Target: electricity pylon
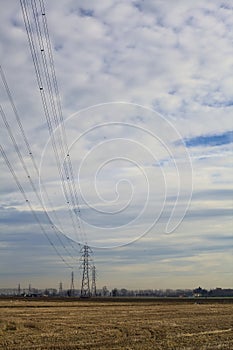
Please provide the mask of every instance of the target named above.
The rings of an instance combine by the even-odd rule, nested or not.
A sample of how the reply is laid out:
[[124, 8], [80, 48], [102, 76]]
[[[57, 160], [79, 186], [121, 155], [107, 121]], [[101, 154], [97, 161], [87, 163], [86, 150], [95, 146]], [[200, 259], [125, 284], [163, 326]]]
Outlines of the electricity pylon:
[[90, 285], [89, 277], [90, 263], [90, 253], [92, 253], [92, 251], [90, 247], [86, 244], [82, 247], [82, 248], [80, 252], [82, 253], [81, 258], [81, 265], [83, 273], [82, 274], [82, 280], [81, 293], [81, 297], [89, 297], [91, 296]]
[[59, 285], [59, 295], [62, 296], [63, 292], [62, 282], [60, 282]]
[[91, 294], [92, 296], [96, 296], [97, 292], [96, 294], [96, 268], [94, 264], [92, 267], [92, 281], [91, 290]]
[[74, 273], [72, 270], [71, 274], [71, 278], [70, 291], [70, 296], [73, 297], [75, 293], [74, 292]]

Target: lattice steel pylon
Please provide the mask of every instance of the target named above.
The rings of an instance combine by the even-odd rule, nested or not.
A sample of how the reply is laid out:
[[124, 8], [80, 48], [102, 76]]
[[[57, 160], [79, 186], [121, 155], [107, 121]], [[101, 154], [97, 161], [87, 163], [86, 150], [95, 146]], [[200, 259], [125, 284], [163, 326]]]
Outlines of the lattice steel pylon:
[[62, 282], [60, 282], [59, 285], [59, 295], [62, 296], [63, 292]]
[[82, 253], [81, 258], [81, 265], [83, 273], [82, 274], [82, 280], [81, 293], [81, 297], [89, 297], [91, 296], [90, 285], [89, 275], [90, 265], [90, 255], [92, 252], [91, 248], [86, 244], [82, 247], [82, 248], [80, 252]]
[[70, 296], [73, 297], [75, 293], [73, 292], [75, 292], [74, 283], [74, 273], [72, 270], [71, 274], [71, 278], [70, 291]]
[[91, 295], [95, 297], [97, 295], [96, 290], [96, 268], [94, 264], [92, 267], [92, 278], [91, 291]]

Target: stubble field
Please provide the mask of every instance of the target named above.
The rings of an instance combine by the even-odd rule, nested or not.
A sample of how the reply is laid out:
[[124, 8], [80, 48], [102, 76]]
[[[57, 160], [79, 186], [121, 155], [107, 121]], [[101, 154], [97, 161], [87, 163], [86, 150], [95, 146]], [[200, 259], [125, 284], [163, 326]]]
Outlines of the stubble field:
[[187, 302], [131, 301], [81, 301], [66, 301], [0, 300], [0, 349], [14, 350], [31, 349], [37, 350], [48, 349], [68, 350], [83, 349], [149, 350], [155, 349], [176, 350], [233, 349], [233, 304], [212, 302], [205, 303]]

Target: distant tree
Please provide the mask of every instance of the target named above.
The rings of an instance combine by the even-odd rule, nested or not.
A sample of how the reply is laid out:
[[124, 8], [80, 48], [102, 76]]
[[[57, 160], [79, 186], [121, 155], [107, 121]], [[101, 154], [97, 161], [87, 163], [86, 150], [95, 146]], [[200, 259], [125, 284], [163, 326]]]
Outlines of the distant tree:
[[124, 288], [123, 287], [120, 291], [120, 295], [123, 296], [127, 296], [128, 294], [128, 290]]
[[193, 294], [196, 296], [207, 296], [208, 292], [207, 290], [203, 289], [199, 286], [199, 287], [193, 290]]
[[112, 291], [112, 296], [114, 297], [119, 296], [119, 293], [117, 288], [114, 288]]
[[102, 291], [102, 296], [104, 296], [105, 297], [109, 295], [109, 291], [106, 286], [103, 286]]

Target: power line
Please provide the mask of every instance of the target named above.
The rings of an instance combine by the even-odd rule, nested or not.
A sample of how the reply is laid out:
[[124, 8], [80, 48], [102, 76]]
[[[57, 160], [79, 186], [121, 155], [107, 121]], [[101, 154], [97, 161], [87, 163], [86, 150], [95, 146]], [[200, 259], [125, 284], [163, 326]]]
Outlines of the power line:
[[[58, 171], [61, 181], [64, 195], [73, 227], [78, 237], [79, 234], [77, 228], [79, 228], [82, 239], [86, 241], [86, 234], [82, 225], [78, 196], [74, 180], [74, 176], [71, 159], [68, 146], [59, 91], [57, 81], [47, 21], [44, 4], [43, 0], [39, 0], [41, 13], [38, 12], [38, 8], [36, 0], [31, 0], [31, 11], [29, 10], [29, 0], [20, 0], [24, 22], [27, 34], [29, 46], [35, 71], [37, 82], [39, 89], [43, 108], [45, 116]], [[33, 190], [42, 207], [44, 212], [52, 226], [53, 230], [55, 228], [48, 215], [45, 209], [25, 163], [2, 108], [1, 107], [0, 111], [7, 130], [13, 143], [18, 156]], [[89, 266], [90, 247], [85, 243], [82, 249], [83, 274], [81, 296], [90, 296]], [[36, 220], [47, 237], [48, 237], [36, 214], [23, 189], [4, 151], [1, 146], [1, 152], [3, 157], [17, 184]], [[17, 111], [14, 104], [10, 91], [6, 84], [6, 90], [16, 117], [18, 124], [23, 136], [26, 146], [35, 168], [39, 174], [32, 152]], [[58, 253], [62, 260], [70, 267], [60, 253]], [[58, 136], [56, 139], [54, 129], [58, 129]], [[52, 241], [48, 239], [51, 245], [58, 251]], [[40, 51], [40, 57], [37, 55]]]
[[[52, 74], [52, 78], [54, 86], [56, 99], [57, 103], [58, 113], [60, 122], [62, 139], [64, 143], [65, 155], [66, 153], [65, 162], [67, 159], [69, 175], [69, 179], [71, 179], [72, 190], [74, 195], [75, 203], [77, 207], [80, 216], [81, 212], [79, 206], [79, 201], [74, 179], [73, 169], [68, 147], [66, 132], [64, 124], [63, 112], [62, 111], [61, 100], [58, 85], [56, 75], [54, 62], [53, 55], [49, 33], [47, 19], [45, 11], [44, 1], [43, 0], [39, 0], [41, 9], [43, 26], [44, 28], [45, 37], [48, 51], [49, 55], [49, 61], [51, 69]], [[83, 239], [86, 239], [86, 234], [83, 227], [82, 226], [82, 222], [80, 219], [80, 224], [81, 234], [83, 234]]]
[[[32, 35], [33, 31], [27, 10], [26, 1], [20, 0], [23, 16], [25, 26], [27, 34], [29, 45], [34, 66], [38, 85], [41, 97], [43, 109], [45, 115], [53, 149], [55, 155], [55, 159], [58, 171], [61, 179], [63, 191], [66, 199], [66, 204], [68, 204], [71, 221], [74, 229], [76, 229], [76, 224], [75, 226], [73, 215], [73, 211], [70, 207], [70, 202], [68, 196], [68, 191], [63, 172], [61, 171], [60, 164], [60, 159], [58, 151], [56, 145], [52, 124], [50, 117], [49, 105], [48, 104], [47, 99], [43, 85], [43, 81], [41, 73], [42, 72], [40, 59], [37, 54], [36, 43]], [[46, 79], [48, 82], [48, 78], [46, 75]]]
[[[35, 160], [34, 156], [25, 132], [24, 128], [20, 119], [20, 116], [15, 104], [14, 101], [13, 97], [6, 79], [6, 77], [2, 68], [0, 64], [0, 73], [4, 87], [6, 91], [9, 100], [15, 116], [16, 120], [17, 123], [21, 133], [25, 144], [29, 155], [30, 157], [37, 176], [39, 177], [40, 176], [38, 167]], [[66, 236], [64, 236], [61, 232], [54, 229], [56, 236], [60, 243], [70, 256], [74, 259], [73, 255], [69, 252], [63, 241], [61, 237], [65, 237], [75, 251], [75, 249], [71, 240]], [[62, 230], [62, 225], [54, 209], [45, 186], [44, 185], [42, 181], [41, 184], [42, 189], [46, 196], [46, 198], [50, 206], [52, 212]], [[13, 138], [13, 133], [11, 129], [9, 124], [8, 124], [5, 116], [3, 112], [2, 117], [12, 140], [14, 145], [17, 144], [14, 137]], [[40, 202], [43, 207], [43, 204], [40, 197]], [[2, 113], [3, 111], [1, 107]], [[19, 150], [17, 146], [18, 152]]]
[[[61, 103], [61, 99], [58, 86], [56, 75], [52, 49], [51, 44], [48, 27], [47, 18], [45, 12], [44, 0], [39, 0], [41, 9], [43, 23], [45, 36], [49, 55], [50, 60], [49, 60], [51, 67], [53, 83], [55, 88], [55, 94], [57, 102], [61, 128], [64, 141], [65, 150], [66, 154], [66, 158], [68, 162], [68, 166], [71, 178], [72, 189], [73, 189], [75, 199], [78, 209], [79, 214], [81, 215], [81, 212], [79, 206], [79, 201], [77, 192], [74, 180], [74, 176], [72, 164], [71, 159], [69, 152], [67, 140], [66, 129], [65, 131], [64, 121]], [[80, 221], [81, 229], [83, 231], [84, 237], [83, 237], [86, 241], [86, 234], [83, 227], [82, 226], [82, 221]]]
[[[38, 9], [35, 0], [31, 0], [32, 17], [34, 18], [34, 27], [30, 20], [30, 12], [28, 4], [26, 0], [20, 0], [22, 11], [30, 49], [39, 88], [42, 100], [43, 109], [45, 114], [53, 149], [55, 155], [57, 167], [59, 172], [67, 205], [70, 211], [70, 215], [74, 230], [78, 236], [78, 234], [73, 216], [75, 217], [83, 240], [84, 239], [85, 233], [82, 226], [82, 222], [77, 214], [78, 210], [80, 216], [80, 211], [77, 192], [74, 181], [74, 177], [70, 155], [68, 151], [67, 140], [65, 132], [63, 116], [61, 107], [60, 98], [56, 76], [47, 22], [45, 11], [44, 2], [40, 0], [40, 5], [43, 27], [40, 25]], [[53, 123], [55, 128], [59, 131], [59, 136], [56, 142], [53, 131]], [[37, 52], [41, 52], [41, 60], [38, 56]], [[62, 168], [60, 168], [60, 164], [64, 164]], [[55, 94], [56, 99], [53, 98]], [[74, 216], [74, 210], [76, 215]], [[48, 51], [46, 55], [46, 50]]]
[[26, 203], [33, 215], [41, 230], [49, 242], [50, 244], [56, 252], [57, 254], [61, 259], [67, 266], [68, 267], [73, 269], [73, 267], [69, 264], [66, 261], [57, 249], [56, 247], [51, 240], [44, 227], [41, 223], [39, 219], [28, 198], [27, 197], [25, 192], [16, 174], [13, 169], [9, 160], [1, 144], [0, 146], [0, 151], [4, 160], [14, 179], [16, 184], [22, 195]]
[[[56, 229], [47, 212], [44, 207], [43, 203], [40, 196], [39, 195], [35, 185], [30, 174], [30, 173], [27, 168], [26, 164], [18, 146], [18, 145], [14, 136], [11, 128], [8, 122], [5, 114], [3, 110], [1, 104], [0, 106], [0, 113], [4, 123], [12, 142], [18, 157], [23, 168], [26, 174], [26, 176], [31, 186], [33, 191], [35, 194], [37, 199], [41, 206], [43, 210], [43, 212], [54, 231], [57, 236], [58, 237], [59, 237]], [[70, 253], [66, 248], [61, 240], [59, 238], [60, 243], [64, 246], [63, 247], [71, 257], [72, 258], [74, 257], [70, 255]]]

